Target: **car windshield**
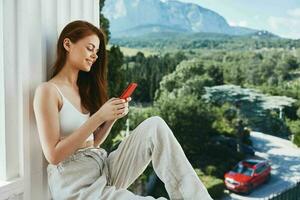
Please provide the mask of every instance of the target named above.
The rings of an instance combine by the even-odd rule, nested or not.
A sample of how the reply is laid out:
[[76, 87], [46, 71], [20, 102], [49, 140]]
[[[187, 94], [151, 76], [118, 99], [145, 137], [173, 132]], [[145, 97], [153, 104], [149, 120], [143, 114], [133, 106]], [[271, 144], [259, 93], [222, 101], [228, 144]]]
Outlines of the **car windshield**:
[[241, 164], [238, 165], [232, 170], [233, 172], [243, 174], [247, 176], [252, 176], [254, 170]]

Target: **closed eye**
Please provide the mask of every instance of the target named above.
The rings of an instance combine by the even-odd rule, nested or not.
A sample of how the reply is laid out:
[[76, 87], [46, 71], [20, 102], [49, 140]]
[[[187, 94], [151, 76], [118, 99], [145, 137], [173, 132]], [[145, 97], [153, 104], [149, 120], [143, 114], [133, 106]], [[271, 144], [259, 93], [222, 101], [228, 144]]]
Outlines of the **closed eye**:
[[[93, 52], [94, 48], [87, 47], [87, 50], [91, 51], [92, 52]], [[99, 52], [99, 48], [96, 52], [97, 54]]]

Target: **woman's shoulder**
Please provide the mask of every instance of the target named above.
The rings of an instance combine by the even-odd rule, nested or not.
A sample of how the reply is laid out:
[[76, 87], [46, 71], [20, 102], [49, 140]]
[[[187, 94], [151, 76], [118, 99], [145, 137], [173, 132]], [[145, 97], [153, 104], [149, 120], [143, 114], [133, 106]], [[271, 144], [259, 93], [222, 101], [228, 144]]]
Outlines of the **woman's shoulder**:
[[55, 86], [54, 86], [52, 81], [46, 81], [48, 82], [43, 82], [41, 83], [37, 86], [35, 91], [38, 92], [49, 94], [53, 93], [54, 91], [55, 93]]
[[38, 85], [35, 91], [33, 101], [33, 107], [35, 111], [36, 112], [41, 113], [45, 111], [46, 110], [51, 111], [49, 110], [53, 111], [56, 110], [53, 108], [57, 108], [60, 109], [62, 100], [60, 100], [58, 92], [56, 90], [55, 86], [48, 81], [49, 82], [43, 82]]
[[35, 90], [34, 99], [40, 99], [57, 100], [55, 101], [59, 100], [59, 97], [56, 90], [57, 90], [53, 84], [55, 82], [49, 81], [45, 82], [43, 82], [38, 85]]

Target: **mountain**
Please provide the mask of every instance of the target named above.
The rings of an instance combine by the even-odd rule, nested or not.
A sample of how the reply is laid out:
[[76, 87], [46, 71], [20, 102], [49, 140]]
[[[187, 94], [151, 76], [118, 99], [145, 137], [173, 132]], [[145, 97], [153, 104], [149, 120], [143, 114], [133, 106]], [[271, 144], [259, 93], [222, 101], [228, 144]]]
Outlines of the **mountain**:
[[103, 10], [103, 14], [110, 20], [110, 29], [112, 37], [137, 36], [149, 33], [162, 32], [178, 32], [195, 33], [199, 32], [218, 33], [232, 35], [244, 35], [257, 32], [257, 30], [241, 27], [236, 27], [230, 26], [224, 18], [224, 17], [213, 11], [192, 3], [185, 3], [174, 0], [106, 0]]

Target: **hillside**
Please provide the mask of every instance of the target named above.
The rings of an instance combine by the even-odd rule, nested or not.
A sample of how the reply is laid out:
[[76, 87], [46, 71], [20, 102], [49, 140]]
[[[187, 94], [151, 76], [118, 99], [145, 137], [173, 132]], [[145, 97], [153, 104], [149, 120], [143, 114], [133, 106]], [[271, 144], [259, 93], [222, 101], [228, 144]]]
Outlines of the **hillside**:
[[176, 33], [172, 32], [152, 33], [145, 34], [141, 36], [133, 37], [125, 37], [113, 38], [110, 42], [114, 44], [126, 47], [135, 48], [140, 48], [167, 49], [198, 49], [202, 48], [207, 49], [214, 49], [237, 50], [252, 50], [266, 48], [282, 48], [286, 49], [299, 48], [300, 46], [300, 40], [285, 39], [276, 36], [266, 31], [260, 31], [242, 36], [237, 36], [225, 34], [213, 33]]

